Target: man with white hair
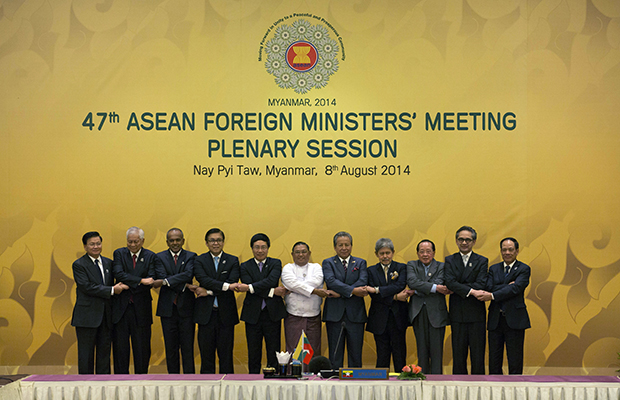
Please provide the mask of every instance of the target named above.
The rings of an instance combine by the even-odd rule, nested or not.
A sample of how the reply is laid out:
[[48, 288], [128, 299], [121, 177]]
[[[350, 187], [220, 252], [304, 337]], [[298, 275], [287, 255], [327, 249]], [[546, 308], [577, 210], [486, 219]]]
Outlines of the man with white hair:
[[152, 299], [150, 291], [156, 277], [165, 277], [165, 271], [161, 262], [154, 252], [144, 248], [144, 231], [137, 227], [130, 227], [126, 233], [127, 241], [127, 246], [113, 251], [113, 270], [116, 281], [125, 283], [130, 289], [124, 291], [118, 296], [114, 296], [112, 305], [114, 330], [113, 349], [114, 374], [129, 374], [130, 347], [130, 338], [134, 362], [134, 373], [139, 374], [148, 373], [151, 351]]

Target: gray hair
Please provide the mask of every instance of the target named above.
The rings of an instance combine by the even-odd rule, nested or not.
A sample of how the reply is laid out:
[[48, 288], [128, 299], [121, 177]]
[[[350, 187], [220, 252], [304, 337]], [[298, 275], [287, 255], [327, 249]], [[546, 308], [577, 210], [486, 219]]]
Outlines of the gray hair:
[[348, 237], [351, 243], [352, 246], [353, 242], [352, 237], [349, 233], [344, 231], [339, 231], [341, 232], [336, 233], [333, 239], [333, 245], [335, 248], [337, 240], [337, 239], [341, 237]]
[[389, 248], [392, 252], [396, 251], [394, 249], [394, 245], [391, 239], [387, 238], [382, 238], [378, 240], [377, 241], [375, 245], [375, 252], [378, 252], [380, 249], [385, 248]]
[[133, 226], [127, 230], [126, 234], [127, 238], [130, 234], [135, 233], [137, 233], [138, 234], [140, 239], [144, 239], [144, 231], [140, 228]]

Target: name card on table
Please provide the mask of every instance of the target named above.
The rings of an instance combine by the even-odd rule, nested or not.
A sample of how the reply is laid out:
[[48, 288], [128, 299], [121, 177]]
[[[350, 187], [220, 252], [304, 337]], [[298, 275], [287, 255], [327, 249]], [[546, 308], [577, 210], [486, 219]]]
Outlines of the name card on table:
[[339, 379], [344, 380], [385, 380], [389, 379], [389, 369], [355, 368], [340, 368], [339, 373]]

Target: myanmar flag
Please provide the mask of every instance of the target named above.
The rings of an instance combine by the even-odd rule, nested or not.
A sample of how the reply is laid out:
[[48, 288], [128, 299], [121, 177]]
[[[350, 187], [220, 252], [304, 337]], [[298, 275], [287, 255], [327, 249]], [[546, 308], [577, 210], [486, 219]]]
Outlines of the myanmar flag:
[[304, 331], [302, 330], [299, 341], [295, 350], [292, 357], [296, 359], [308, 365], [313, 356], [314, 352]]

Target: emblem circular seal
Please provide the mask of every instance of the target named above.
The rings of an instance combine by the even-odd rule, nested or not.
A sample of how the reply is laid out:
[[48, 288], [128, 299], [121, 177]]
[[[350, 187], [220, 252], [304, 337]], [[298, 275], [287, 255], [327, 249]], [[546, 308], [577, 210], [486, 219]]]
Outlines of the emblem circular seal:
[[337, 41], [330, 37], [328, 29], [321, 24], [314, 25], [306, 19], [298, 19], [290, 25], [283, 22], [276, 28], [272, 38], [265, 43], [264, 49], [267, 56], [265, 67], [268, 73], [274, 76], [276, 85], [285, 89], [292, 89], [296, 92], [302, 94], [309, 92], [312, 88], [319, 89], [324, 87], [328, 84], [330, 76], [338, 70], [339, 64], [338, 55], [340, 47]]

